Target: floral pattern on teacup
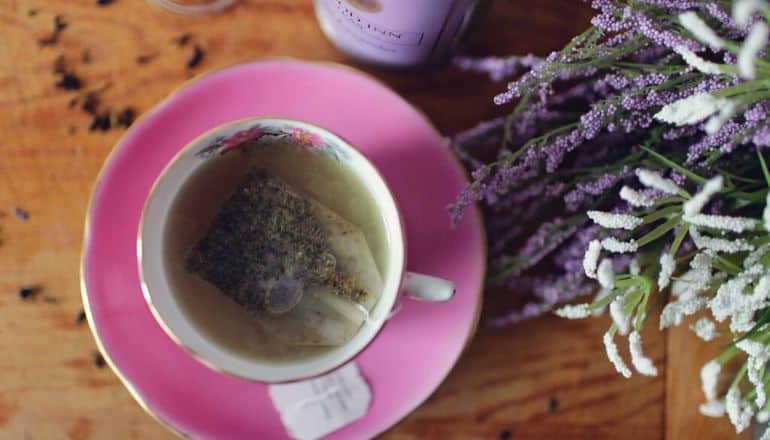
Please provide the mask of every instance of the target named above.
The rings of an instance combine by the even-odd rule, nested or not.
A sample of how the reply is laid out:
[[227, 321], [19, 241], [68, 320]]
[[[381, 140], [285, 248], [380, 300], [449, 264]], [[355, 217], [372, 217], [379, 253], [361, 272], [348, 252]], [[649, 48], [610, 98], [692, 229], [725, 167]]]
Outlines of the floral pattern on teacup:
[[222, 147], [220, 154], [223, 154], [230, 150], [238, 148], [246, 142], [255, 141], [259, 140], [266, 133], [262, 131], [262, 127], [255, 126], [248, 129], [239, 131], [225, 138], [221, 141]]
[[319, 149], [325, 149], [325, 145], [323, 140], [320, 136], [316, 134], [301, 128], [291, 127], [286, 130], [286, 132], [292, 140], [296, 141], [299, 144], [308, 147]]
[[235, 151], [244, 151], [249, 148], [267, 145], [263, 141], [269, 138], [276, 139], [286, 139], [291, 140], [293, 144], [327, 154], [339, 161], [348, 159], [347, 154], [341, 149], [321, 135], [306, 129], [292, 126], [284, 126], [260, 123], [243, 130], [238, 131], [229, 135], [217, 138], [211, 143], [194, 154], [201, 159], [206, 159], [216, 155], [220, 155]]

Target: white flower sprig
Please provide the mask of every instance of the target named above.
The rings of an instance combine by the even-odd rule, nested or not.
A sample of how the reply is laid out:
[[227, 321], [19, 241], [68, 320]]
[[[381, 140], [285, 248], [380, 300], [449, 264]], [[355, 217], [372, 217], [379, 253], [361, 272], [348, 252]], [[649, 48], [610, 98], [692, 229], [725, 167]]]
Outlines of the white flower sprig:
[[660, 266], [660, 270], [658, 276], [658, 289], [663, 290], [669, 285], [671, 278], [676, 268], [676, 264], [675, 260], [668, 252], [664, 252], [661, 256], [659, 262]]
[[720, 192], [723, 188], [724, 180], [721, 175], [718, 175], [706, 182], [701, 190], [683, 204], [683, 210], [684, 218], [686, 221], [696, 215], [700, 214], [703, 209], [713, 196]]
[[719, 112], [725, 105], [732, 105], [728, 99], [722, 98], [718, 98], [708, 93], [700, 93], [674, 102], [666, 105], [657, 113], [654, 115], [655, 119], [680, 126], [695, 124], [704, 120], [710, 116]]
[[725, 44], [724, 40], [717, 35], [714, 30], [709, 27], [694, 11], [688, 11], [679, 15], [679, 20], [683, 27], [691, 33], [697, 40], [710, 46], [715, 49], [723, 48]]
[[618, 296], [610, 303], [609, 308], [610, 316], [613, 322], [618, 328], [618, 333], [622, 335], [627, 335], [630, 327], [630, 317], [625, 314], [623, 310], [626, 304], [625, 300], [623, 296]]
[[599, 265], [597, 272], [597, 279], [599, 283], [603, 288], [608, 289], [613, 289], [615, 286], [615, 273], [614, 273], [611, 260], [605, 258]]
[[597, 275], [596, 272], [602, 248], [601, 242], [597, 240], [592, 240], [589, 244], [588, 248], [584, 256], [583, 261], [583, 266], [585, 274], [588, 278], [595, 279]]
[[700, 375], [701, 382], [704, 395], [708, 401], [715, 401], [717, 394], [717, 387], [719, 375], [721, 371], [721, 365], [717, 360], [712, 360], [707, 363], [701, 368]]
[[716, 252], [729, 253], [735, 253], [754, 250], [754, 246], [745, 240], [746, 239], [739, 238], [731, 240], [720, 238], [709, 237], [701, 235], [699, 231], [692, 225], [689, 230], [689, 234], [692, 238], [697, 248], [710, 250]]
[[684, 46], [675, 47], [675, 52], [679, 54], [687, 64], [702, 73], [709, 74], [718, 74], [725, 73], [720, 66], [715, 63], [705, 60]]
[[610, 252], [617, 253], [632, 253], [638, 251], [638, 245], [633, 239], [628, 241], [620, 241], [613, 237], [609, 237], [602, 240], [601, 243], [602, 248]]
[[558, 316], [569, 319], [580, 319], [585, 318], [591, 315], [591, 310], [587, 304], [581, 304], [577, 305], [567, 305], [560, 308], [555, 311], [555, 314]]
[[720, 400], [711, 400], [707, 402], [700, 405], [699, 410], [701, 414], [707, 416], [716, 418], [725, 416], [725, 405], [724, 401]]
[[640, 334], [637, 331], [633, 331], [629, 336], [629, 347], [633, 366], [640, 374], [650, 376], [657, 376], [658, 372], [651, 359], [647, 357], [643, 354], [641, 338]]
[[759, 224], [759, 220], [742, 217], [716, 215], [697, 214], [683, 218], [684, 220], [696, 226], [727, 231], [731, 232], [740, 233], [755, 229]]
[[737, 62], [739, 74], [745, 79], [752, 80], [756, 78], [756, 71], [755, 60], [767, 42], [769, 31], [768, 27], [764, 22], [759, 22], [753, 25], [739, 52]]
[[715, 323], [707, 317], [701, 317], [696, 323], [691, 326], [692, 329], [696, 334], [699, 338], [705, 341], [710, 341], [714, 339], [719, 336]]
[[763, 0], [736, 0], [733, 4], [732, 15], [737, 24], [745, 27], [750, 24], [751, 17], [755, 12], [768, 11], [768, 6]]
[[766, 231], [770, 231], [770, 191], [769, 191], [766, 199], [764, 211], [763, 209], [763, 224]]
[[654, 204], [654, 200], [651, 198], [627, 186], [623, 186], [621, 189], [619, 194], [621, 199], [625, 201], [630, 205], [636, 207], [652, 207]]
[[726, 412], [737, 433], [739, 433], [746, 429], [751, 424], [751, 419], [754, 414], [753, 408], [749, 403], [742, 400], [740, 390], [736, 387], [731, 387], [726, 396], [725, 400]]
[[612, 335], [608, 330], [603, 337], [603, 341], [608, 358], [619, 373], [626, 378], [630, 378], [632, 374], [630, 370], [625, 363], [619, 354], [617, 346], [614, 341]]
[[611, 229], [618, 229], [633, 230], [637, 227], [642, 224], [642, 220], [632, 215], [624, 214], [618, 214], [592, 210], [587, 212], [587, 216], [598, 225], [604, 228]]
[[638, 169], [636, 173], [638, 178], [643, 185], [663, 192], [668, 194], [675, 195], [681, 192], [682, 190], [678, 185], [669, 179], [663, 178], [659, 173], [645, 169]]

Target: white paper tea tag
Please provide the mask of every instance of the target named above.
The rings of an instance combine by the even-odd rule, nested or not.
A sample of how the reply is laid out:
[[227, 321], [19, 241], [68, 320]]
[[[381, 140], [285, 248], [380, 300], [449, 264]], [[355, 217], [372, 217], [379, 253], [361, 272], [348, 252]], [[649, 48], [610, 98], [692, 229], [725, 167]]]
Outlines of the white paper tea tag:
[[371, 402], [371, 391], [369, 386], [361, 375], [357, 364], [350, 362], [345, 366], [331, 373], [315, 378], [298, 382], [269, 386], [269, 393], [286, 429], [293, 438], [303, 440], [312, 440], [320, 438], [349, 424], [365, 415]]

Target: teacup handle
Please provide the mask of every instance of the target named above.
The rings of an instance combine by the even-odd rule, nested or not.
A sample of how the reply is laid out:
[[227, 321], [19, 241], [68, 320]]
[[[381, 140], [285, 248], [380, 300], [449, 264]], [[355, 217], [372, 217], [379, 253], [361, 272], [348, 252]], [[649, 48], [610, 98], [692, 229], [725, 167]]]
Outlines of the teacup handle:
[[450, 281], [440, 278], [411, 272], [407, 272], [403, 284], [403, 291], [410, 298], [423, 301], [438, 302], [449, 301], [454, 295], [456, 290], [454, 284]]

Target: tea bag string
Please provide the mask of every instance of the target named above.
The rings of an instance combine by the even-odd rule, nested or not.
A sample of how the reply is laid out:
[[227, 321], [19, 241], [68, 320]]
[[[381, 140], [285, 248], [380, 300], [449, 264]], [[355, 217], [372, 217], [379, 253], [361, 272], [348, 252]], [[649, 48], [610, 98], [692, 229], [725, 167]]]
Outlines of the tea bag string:
[[386, 321], [391, 319], [401, 311], [403, 306], [402, 302], [398, 301], [390, 311], [384, 317], [374, 318], [367, 308], [361, 304], [357, 303], [356, 302], [356, 306], [364, 313], [365, 317], [365, 322], [374, 323], [378, 323]]
[[372, 316], [369, 310], [362, 304], [354, 301], [353, 303], [356, 308], [361, 311], [361, 312], [364, 316], [364, 322], [371, 322], [375, 321], [372, 317]]

